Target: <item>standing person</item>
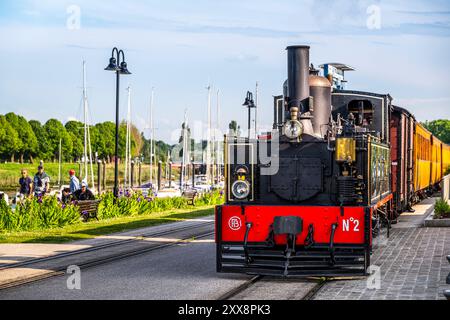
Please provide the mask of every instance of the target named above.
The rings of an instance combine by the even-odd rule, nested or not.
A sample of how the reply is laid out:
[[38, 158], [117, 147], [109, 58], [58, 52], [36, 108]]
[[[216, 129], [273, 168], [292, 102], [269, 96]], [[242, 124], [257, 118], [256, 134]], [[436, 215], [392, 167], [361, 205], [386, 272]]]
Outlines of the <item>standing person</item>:
[[78, 178], [77, 178], [75, 174], [76, 174], [75, 170], [71, 170], [69, 171], [70, 179], [70, 193], [74, 193], [78, 190], [80, 189], [80, 182]]
[[45, 196], [46, 193], [48, 193], [50, 185], [50, 177], [44, 172], [44, 168], [41, 164], [38, 168], [38, 171], [34, 177], [33, 184], [33, 190], [34, 196], [39, 197]]
[[19, 180], [20, 189], [19, 192], [21, 198], [26, 198], [30, 197], [33, 186], [33, 182], [31, 178], [29, 177], [28, 172], [27, 170], [23, 169], [21, 172], [21, 177]]

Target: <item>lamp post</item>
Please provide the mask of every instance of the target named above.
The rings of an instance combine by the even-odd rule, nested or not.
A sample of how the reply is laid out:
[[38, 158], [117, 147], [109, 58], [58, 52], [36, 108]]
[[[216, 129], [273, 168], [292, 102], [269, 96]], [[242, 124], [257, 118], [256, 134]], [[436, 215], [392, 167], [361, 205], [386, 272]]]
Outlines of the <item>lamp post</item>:
[[116, 74], [116, 119], [115, 142], [115, 165], [114, 188], [114, 196], [117, 198], [119, 194], [118, 183], [118, 159], [119, 137], [119, 101], [120, 79], [120, 75], [129, 75], [132, 73], [127, 70], [127, 64], [125, 61], [125, 56], [123, 50], [119, 50], [115, 47], [112, 51], [112, 54], [110, 59], [109, 64], [105, 69], [107, 71], [114, 71]]

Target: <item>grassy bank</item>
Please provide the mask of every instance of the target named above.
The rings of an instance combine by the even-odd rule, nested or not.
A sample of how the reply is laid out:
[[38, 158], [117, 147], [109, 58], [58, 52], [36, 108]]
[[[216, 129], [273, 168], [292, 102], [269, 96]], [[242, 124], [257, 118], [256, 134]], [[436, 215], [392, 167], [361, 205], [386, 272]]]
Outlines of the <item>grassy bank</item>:
[[[86, 212], [81, 213], [76, 200], [68, 203], [61, 203], [56, 197], [48, 196], [43, 198], [36, 198], [24, 200], [13, 210], [2, 200], [0, 200], [0, 234], [10, 232], [27, 232], [42, 231], [74, 225], [81, 224]], [[156, 198], [150, 195], [145, 197], [140, 193], [131, 193], [127, 192], [116, 200], [113, 194], [110, 192], [99, 196], [98, 212], [98, 218], [102, 221], [117, 218], [147, 216], [171, 210], [188, 210], [192, 208], [188, 203], [186, 199], [182, 197], [162, 198]], [[196, 207], [199, 208], [223, 203], [223, 194], [217, 191], [205, 194], [195, 200]]]
[[56, 197], [50, 197], [28, 199], [20, 203], [13, 211], [4, 201], [0, 201], [0, 243], [11, 243], [44, 242], [59, 243], [74, 240], [85, 239], [116, 232], [201, 216], [212, 214], [214, 206], [224, 203], [223, 193], [217, 191], [205, 194], [195, 200], [195, 208], [189, 205], [184, 197], [162, 198], [156, 198], [150, 195], [144, 196], [140, 193], [126, 193], [117, 199], [110, 192], [99, 196], [98, 215], [100, 221], [83, 223], [81, 216], [85, 212], [80, 212], [76, 201], [65, 204], [60, 202]]
[[[37, 171], [37, 166], [39, 165], [39, 161], [37, 161], [33, 164], [25, 163], [26, 164], [12, 163], [0, 163], [0, 188], [17, 188], [21, 170], [26, 168], [32, 177]], [[72, 169], [76, 170], [78, 176], [79, 172], [79, 163], [63, 163], [61, 167], [62, 184], [69, 184], [69, 180], [68, 171]], [[47, 173], [50, 177], [52, 185], [56, 184], [58, 179], [58, 174], [59, 168], [58, 163], [45, 163], [44, 165]], [[114, 181], [114, 164], [107, 164], [106, 171], [106, 181], [107, 185], [112, 185]], [[150, 164], [144, 165], [141, 168], [141, 178], [144, 183], [150, 179]], [[124, 177], [124, 164], [119, 166], [119, 177]], [[136, 165], [135, 172], [136, 183], [138, 179], [138, 169]], [[97, 176], [97, 165], [94, 165], [94, 175]], [[156, 177], [157, 169], [155, 165], [154, 170], [154, 177]], [[176, 175], [177, 171], [174, 167], [173, 174]]]
[[146, 227], [152, 226], [206, 216], [214, 214], [214, 206], [206, 206], [198, 208], [169, 210], [157, 213], [151, 213], [138, 216], [119, 217], [98, 221], [66, 226], [61, 228], [35, 231], [27, 231], [7, 233], [0, 233], [0, 243], [53, 243], [58, 244], [77, 240], [90, 239], [98, 236]]

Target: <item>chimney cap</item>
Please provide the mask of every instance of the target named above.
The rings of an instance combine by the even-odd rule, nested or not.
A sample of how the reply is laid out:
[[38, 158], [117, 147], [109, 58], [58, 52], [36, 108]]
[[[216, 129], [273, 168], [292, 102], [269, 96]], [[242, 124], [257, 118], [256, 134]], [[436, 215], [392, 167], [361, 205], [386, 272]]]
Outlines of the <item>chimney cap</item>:
[[310, 46], [304, 45], [292, 45], [294, 46], [289, 46], [285, 49], [287, 50], [294, 49], [310, 49]]

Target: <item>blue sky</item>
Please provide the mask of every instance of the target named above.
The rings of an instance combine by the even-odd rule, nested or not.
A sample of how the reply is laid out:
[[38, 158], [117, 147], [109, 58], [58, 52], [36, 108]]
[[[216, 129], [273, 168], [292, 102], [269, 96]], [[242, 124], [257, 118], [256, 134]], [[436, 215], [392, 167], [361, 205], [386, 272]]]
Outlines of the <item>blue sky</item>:
[[[1, 0], [0, 5], [0, 27], [2, 75], [0, 79], [0, 114], [14, 111], [28, 118], [44, 121], [52, 117], [65, 121], [81, 117], [81, 66], [83, 58], [87, 60], [89, 98], [93, 122], [114, 120], [114, 75], [104, 71], [113, 45], [125, 49], [132, 76], [122, 78], [122, 118], [126, 111], [125, 87], [129, 85], [133, 88], [133, 120], [143, 131], [147, 124], [151, 87], [155, 87], [155, 113], [158, 137], [169, 142], [173, 131], [179, 127], [186, 108], [190, 120], [206, 121], [206, 87], [208, 82], [221, 91], [221, 126], [224, 130], [230, 120], [235, 119], [245, 128], [246, 116], [242, 104], [247, 90], [254, 90], [256, 80], [260, 83], [261, 126], [271, 127], [272, 118], [272, 96], [280, 93], [287, 75], [285, 46], [293, 44], [311, 44], [311, 60], [316, 65], [330, 61], [350, 64], [358, 70], [348, 74], [349, 88], [391, 94], [395, 103], [411, 110], [420, 121], [441, 118], [450, 119], [450, 69], [449, 62], [450, 42], [450, 5], [448, 1], [317, 0], [272, 0], [159, 1], [71, 0]], [[66, 9], [72, 5], [80, 7], [80, 29], [71, 30], [66, 26], [70, 15]], [[371, 14], [366, 11], [373, 5], [380, 9], [380, 30], [366, 27]]]

